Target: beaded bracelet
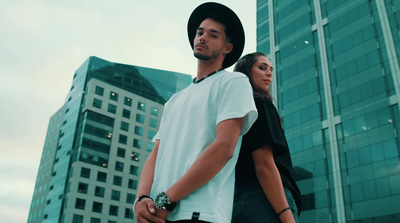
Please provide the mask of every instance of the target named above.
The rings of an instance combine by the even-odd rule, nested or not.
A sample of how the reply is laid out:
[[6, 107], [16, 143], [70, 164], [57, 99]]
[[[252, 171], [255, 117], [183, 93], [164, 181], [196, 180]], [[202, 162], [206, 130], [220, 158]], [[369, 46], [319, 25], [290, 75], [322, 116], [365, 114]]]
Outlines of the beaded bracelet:
[[284, 209], [277, 214], [278, 217], [283, 213], [286, 211], [291, 209], [292, 208], [288, 207]]

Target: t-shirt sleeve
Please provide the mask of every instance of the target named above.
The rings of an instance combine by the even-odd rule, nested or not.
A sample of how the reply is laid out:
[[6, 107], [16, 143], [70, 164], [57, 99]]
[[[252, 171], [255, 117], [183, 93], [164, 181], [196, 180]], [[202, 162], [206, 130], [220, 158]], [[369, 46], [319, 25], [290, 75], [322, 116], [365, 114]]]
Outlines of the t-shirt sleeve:
[[248, 132], [243, 138], [243, 144], [246, 148], [251, 153], [260, 148], [266, 145], [271, 146], [273, 150], [275, 156], [282, 154], [287, 150], [288, 150], [286, 141], [280, 122], [278, 115], [273, 104], [267, 99], [256, 99], [255, 101], [257, 109], [259, 114], [257, 119], [252, 126]]
[[174, 99], [175, 95], [174, 95], [165, 103], [163, 111], [163, 115], [162, 115], [160, 123], [159, 128], [156, 134], [153, 138], [152, 141], [155, 142], [158, 140], [161, 140], [163, 135], [163, 132], [165, 128], [163, 127], [168, 115], [168, 109], [170, 101]]
[[243, 76], [234, 77], [229, 80], [221, 85], [219, 94], [218, 99], [217, 124], [225, 120], [237, 118], [245, 117], [245, 119], [241, 131], [241, 135], [245, 134], [249, 130], [251, 126], [257, 118], [257, 111], [254, 102], [252, 94], [252, 90], [251, 86], [247, 77], [242, 74]]

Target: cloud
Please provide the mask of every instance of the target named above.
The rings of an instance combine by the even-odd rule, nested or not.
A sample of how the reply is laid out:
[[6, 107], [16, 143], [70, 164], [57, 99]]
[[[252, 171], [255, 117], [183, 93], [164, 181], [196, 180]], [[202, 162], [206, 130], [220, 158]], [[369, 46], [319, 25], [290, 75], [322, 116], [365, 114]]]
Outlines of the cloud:
[[[26, 222], [46, 134], [47, 127], [50, 117], [63, 105], [71, 85], [74, 72], [89, 56], [96, 56], [114, 62], [192, 74], [196, 72], [196, 61], [193, 56], [187, 38], [186, 30], [187, 20], [193, 9], [203, 1], [198, 0], [186, 1], [173, 1], [154, 0], [150, 1], [128, 0], [80, 1], [76, 0], [66, 1], [17, 0], [15, 1], [3, 1], [0, 10], [0, 88], [0, 116], [1, 120], [0, 131], [0, 174], [3, 179], [0, 183], [0, 222]], [[232, 7], [242, 19], [247, 32], [252, 29], [252, 34], [247, 36], [245, 52], [255, 49], [255, 26], [255, 2], [234, 2], [226, 0], [220, 1]]]

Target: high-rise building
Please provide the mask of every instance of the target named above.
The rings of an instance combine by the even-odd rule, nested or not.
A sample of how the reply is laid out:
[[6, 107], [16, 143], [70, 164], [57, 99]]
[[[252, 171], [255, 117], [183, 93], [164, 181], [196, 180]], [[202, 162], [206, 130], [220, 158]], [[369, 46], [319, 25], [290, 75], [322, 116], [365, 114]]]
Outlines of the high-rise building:
[[84, 222], [96, 223], [133, 222], [132, 205], [135, 199], [139, 178], [139, 174], [147, 157], [153, 148], [152, 138], [158, 129], [163, 110], [164, 103], [175, 93], [190, 84], [192, 78], [188, 75], [178, 73], [109, 62], [96, 57], [90, 57], [79, 67], [74, 75], [71, 88], [63, 107], [51, 117], [40, 164], [29, 214], [28, 223], [45, 222], [79, 223]]
[[400, 0], [257, 0], [257, 50], [266, 54], [271, 60], [275, 68], [272, 93], [283, 121], [285, 131], [290, 145], [297, 181], [303, 195], [303, 210], [300, 221], [310, 223], [349, 222], [353, 223], [392, 222], [400, 222], [400, 164], [399, 160], [400, 112]]

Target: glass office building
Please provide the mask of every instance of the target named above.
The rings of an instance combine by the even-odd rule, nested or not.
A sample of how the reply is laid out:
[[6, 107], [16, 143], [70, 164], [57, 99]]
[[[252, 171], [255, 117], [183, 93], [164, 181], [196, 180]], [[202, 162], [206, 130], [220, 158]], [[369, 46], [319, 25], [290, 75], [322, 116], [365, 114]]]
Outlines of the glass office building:
[[400, 110], [400, 0], [257, 0], [257, 50], [266, 54], [271, 60], [275, 68], [272, 93], [281, 116], [290, 146], [297, 180], [303, 195], [303, 210], [300, 221], [310, 223], [332, 222], [371, 223], [400, 222], [400, 164], [399, 160]]
[[29, 223], [44, 222], [80, 223], [85, 222], [95, 223], [134, 222], [132, 210], [132, 205], [136, 197], [139, 175], [146, 159], [154, 145], [151, 141], [158, 129], [163, 110], [163, 106], [170, 96], [191, 83], [191, 76], [178, 73], [109, 62], [96, 57], [89, 57], [77, 70], [74, 75], [72, 85], [65, 102], [64, 106], [51, 117], [39, 168], [28, 220]]

